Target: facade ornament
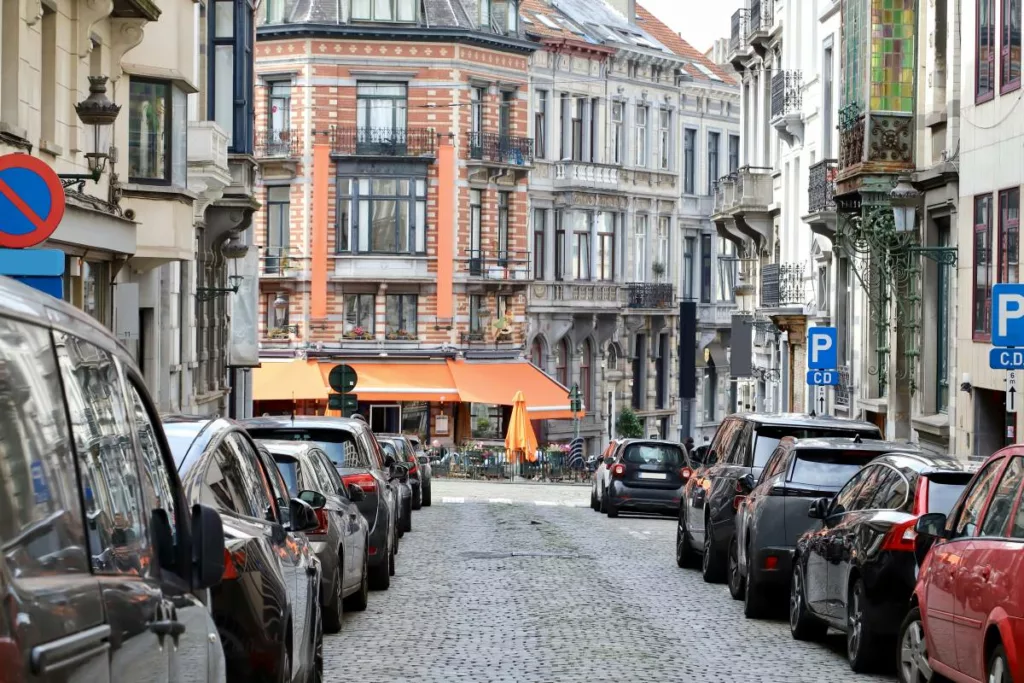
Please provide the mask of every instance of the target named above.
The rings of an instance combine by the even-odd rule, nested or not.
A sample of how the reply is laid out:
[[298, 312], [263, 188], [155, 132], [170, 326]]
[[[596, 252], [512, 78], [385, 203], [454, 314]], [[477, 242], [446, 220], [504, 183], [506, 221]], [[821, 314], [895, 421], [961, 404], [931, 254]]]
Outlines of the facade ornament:
[[111, 74], [110, 78], [111, 82], [117, 82], [123, 72], [122, 59], [125, 54], [139, 45], [144, 37], [144, 27], [148, 22], [143, 18], [120, 18], [110, 20], [111, 28]]
[[78, 34], [79, 57], [83, 59], [89, 55], [93, 49], [92, 34], [92, 28], [99, 22], [112, 14], [114, 7], [114, 0], [81, 0], [78, 4]]
[[25, 21], [28, 26], [32, 26], [39, 22], [43, 15], [43, 8], [41, 0], [26, 0]]

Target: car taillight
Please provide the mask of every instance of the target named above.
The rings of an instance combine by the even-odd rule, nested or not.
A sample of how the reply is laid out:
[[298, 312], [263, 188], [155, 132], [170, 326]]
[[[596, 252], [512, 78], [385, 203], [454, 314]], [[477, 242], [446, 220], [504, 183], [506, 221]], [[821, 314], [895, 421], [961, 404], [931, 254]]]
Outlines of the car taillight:
[[375, 478], [369, 474], [361, 473], [359, 474], [353, 474], [342, 477], [343, 481], [347, 487], [354, 484], [358, 486], [367, 494], [377, 494], [377, 483]]
[[310, 532], [309, 533], [314, 535], [321, 534], [327, 534], [329, 531], [329, 521], [328, 512], [323, 508], [318, 508], [314, 510], [318, 523], [318, 527]]
[[733, 506], [734, 510], [738, 510], [742, 502], [746, 497], [745, 495], [738, 495], [734, 497], [733, 502]]
[[929, 490], [927, 477], [920, 476], [916, 484], [914, 505], [913, 512], [914, 516], [920, 516], [928, 512], [928, 498]]
[[882, 546], [882, 550], [901, 551], [908, 551], [913, 552], [915, 549], [915, 542], [917, 535], [915, 528], [917, 518], [915, 517], [907, 521], [893, 527], [886, 536]]
[[679, 475], [684, 482], [689, 480], [693, 473], [691, 468], [683, 466], [679, 471]]
[[614, 465], [611, 469], [611, 473], [614, 478], [620, 478], [624, 475], [625, 467], [622, 463], [619, 463]]
[[410, 462], [409, 465], [409, 473], [411, 476], [415, 476], [418, 472], [418, 468], [415, 462]]
[[779, 558], [775, 556], [768, 556], [764, 558], [764, 570], [773, 570], [777, 569], [778, 565]]

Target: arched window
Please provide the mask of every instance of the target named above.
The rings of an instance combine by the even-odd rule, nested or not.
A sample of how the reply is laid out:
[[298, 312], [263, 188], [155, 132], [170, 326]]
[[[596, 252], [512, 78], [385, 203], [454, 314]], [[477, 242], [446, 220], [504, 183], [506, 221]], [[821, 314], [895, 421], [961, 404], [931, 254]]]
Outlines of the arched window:
[[606, 358], [606, 366], [608, 370], [617, 370], [618, 362], [618, 355], [616, 345], [613, 343], [609, 345]]
[[544, 369], [543, 360], [544, 362], [543, 345], [540, 337], [536, 337], [531, 346], [530, 355], [530, 359], [533, 364], [539, 368]]
[[589, 341], [584, 342], [582, 355], [580, 363], [579, 380], [579, 386], [583, 402], [585, 409], [593, 410], [592, 395], [592, 386], [593, 382], [592, 373], [592, 365], [593, 357], [591, 345]]
[[568, 366], [569, 352], [568, 344], [567, 340], [563, 339], [556, 345], [555, 364], [556, 375], [554, 379], [564, 386], [568, 386], [569, 382]]

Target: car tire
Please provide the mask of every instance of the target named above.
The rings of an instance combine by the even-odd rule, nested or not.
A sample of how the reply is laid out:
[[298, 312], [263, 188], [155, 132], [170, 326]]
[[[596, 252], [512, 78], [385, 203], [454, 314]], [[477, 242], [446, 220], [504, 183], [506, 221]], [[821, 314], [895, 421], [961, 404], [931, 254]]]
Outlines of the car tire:
[[389, 576], [395, 576], [396, 570], [396, 558], [398, 550], [398, 542], [396, 539], [394, 552], [389, 556], [388, 566], [388, 570]]
[[927, 646], [920, 609], [914, 606], [908, 613], [901, 625], [899, 633], [899, 646], [897, 650], [897, 672], [899, 683], [929, 683], [937, 678], [932, 670], [928, 659]]
[[986, 670], [987, 681], [990, 683], [1011, 683], [1012, 680], [1009, 672], [1008, 661], [1004, 646], [998, 643], [995, 647], [989, 657]]
[[617, 518], [619, 515], [619, 508], [610, 497], [606, 490], [603, 500], [606, 501], [604, 506], [606, 513], [609, 518]]
[[746, 593], [746, 579], [740, 569], [738, 555], [738, 539], [736, 534], [734, 534], [729, 546], [728, 563], [728, 586], [731, 597], [735, 600], [744, 600]]
[[422, 488], [421, 488], [418, 496], [416, 496], [412, 502], [411, 507], [412, 510], [420, 510], [422, 507]]
[[324, 678], [323, 675], [324, 666], [323, 655], [323, 632], [322, 621], [317, 626], [313, 649], [312, 665], [306, 679], [308, 683], [323, 683]]
[[597, 498], [596, 493], [596, 487], [592, 487], [591, 494], [590, 502], [590, 506], [592, 510], [597, 511], [599, 507]]
[[696, 552], [693, 549], [686, 526], [684, 507], [681, 507], [677, 518], [676, 553], [676, 559], [678, 568], [696, 568], [699, 563]]
[[765, 598], [754, 579], [755, 575], [753, 564], [752, 555], [748, 550], [746, 565], [746, 589], [744, 595], [744, 616], [749, 619], [760, 619], [764, 617], [766, 612]]
[[873, 669], [877, 660], [877, 637], [868, 631], [863, 618], [864, 611], [863, 607], [866, 601], [863, 581], [858, 577], [850, 588], [847, 604], [846, 627], [847, 651], [850, 667], [855, 673], [865, 673]]
[[334, 634], [339, 633], [342, 629], [344, 605], [342, 595], [343, 558], [339, 557], [339, 566], [336, 577], [331, 588], [331, 600], [323, 606], [322, 617], [323, 630], [327, 633]]
[[368, 560], [365, 552], [362, 569], [362, 576], [360, 586], [357, 592], [346, 598], [344, 606], [346, 610], [357, 612], [365, 611], [368, 605], [369, 585], [369, 577]]
[[713, 530], [708, 520], [705, 521], [705, 533], [702, 562], [702, 575], [705, 582], [710, 583], [722, 583], [726, 577], [726, 567], [720, 552], [715, 547], [713, 537]]
[[804, 570], [798, 560], [794, 558], [794, 568], [790, 586], [789, 617], [790, 629], [793, 639], [800, 641], [817, 641], [822, 639], [827, 631], [827, 625], [809, 612], [806, 602], [806, 596]]
[[411, 500], [407, 505], [406, 503], [404, 519], [402, 526], [403, 528], [403, 532], [412, 532], [412, 511], [413, 509]]
[[387, 556], [385, 560], [370, 570], [369, 587], [373, 590], [388, 590], [390, 586], [391, 568], [393, 564], [393, 553], [390, 542], [388, 546], [385, 550]]

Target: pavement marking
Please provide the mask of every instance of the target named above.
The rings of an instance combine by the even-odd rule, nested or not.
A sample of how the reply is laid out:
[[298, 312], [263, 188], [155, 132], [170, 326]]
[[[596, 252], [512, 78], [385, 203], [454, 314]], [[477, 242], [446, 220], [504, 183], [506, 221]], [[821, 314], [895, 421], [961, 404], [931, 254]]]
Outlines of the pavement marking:
[[550, 501], [535, 501], [535, 505], [538, 506], [551, 507], [555, 507], [559, 505], [559, 503]]
[[463, 497], [442, 497], [442, 503], [465, 503], [466, 499]]
[[585, 501], [563, 501], [562, 504], [567, 507], [590, 507], [589, 503]]
[[489, 503], [496, 504], [512, 504], [514, 500], [505, 498], [493, 498], [488, 500]]

